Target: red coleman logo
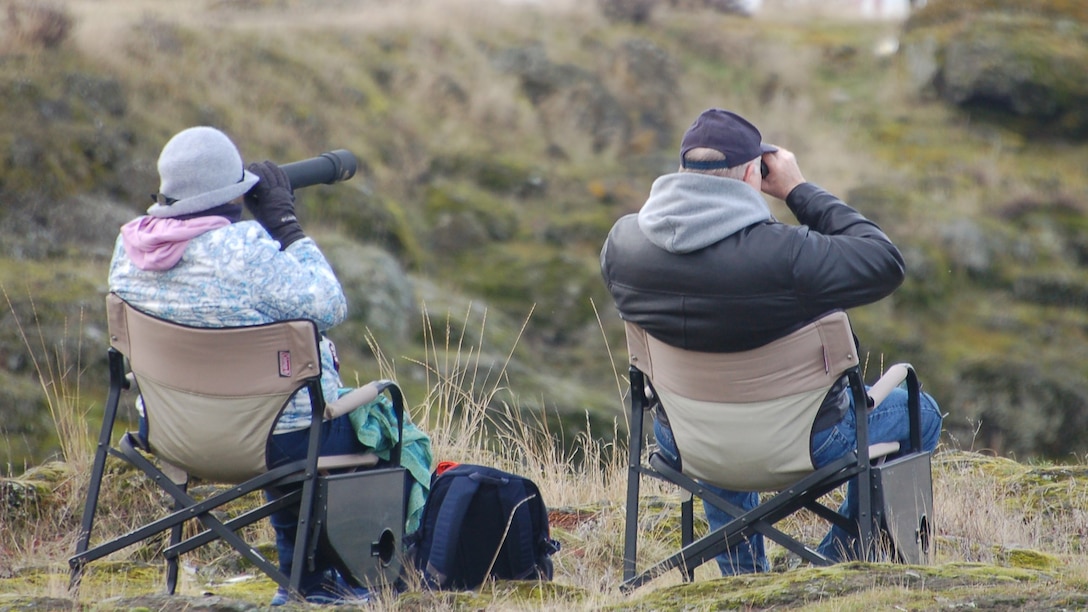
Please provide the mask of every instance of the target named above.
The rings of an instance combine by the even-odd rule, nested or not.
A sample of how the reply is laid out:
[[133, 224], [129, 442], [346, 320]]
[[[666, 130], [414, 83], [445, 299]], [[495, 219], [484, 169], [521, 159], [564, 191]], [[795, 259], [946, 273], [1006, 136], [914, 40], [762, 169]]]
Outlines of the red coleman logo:
[[291, 377], [292, 373], [291, 360], [290, 351], [278, 351], [279, 365], [279, 377]]

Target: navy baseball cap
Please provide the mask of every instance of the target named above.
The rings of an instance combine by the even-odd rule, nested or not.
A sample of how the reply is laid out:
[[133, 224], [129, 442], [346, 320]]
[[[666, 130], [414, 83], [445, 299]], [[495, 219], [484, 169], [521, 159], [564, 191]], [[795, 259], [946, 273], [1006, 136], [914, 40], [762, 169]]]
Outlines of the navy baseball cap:
[[[779, 148], [762, 142], [761, 135], [756, 127], [738, 114], [724, 110], [715, 108], [707, 110], [700, 114], [684, 134], [681, 144], [681, 168], [696, 170], [710, 170], [735, 167], [760, 157], [765, 153], [776, 152]], [[722, 153], [726, 159], [719, 161], [687, 161], [684, 156], [694, 148], [708, 148]]]

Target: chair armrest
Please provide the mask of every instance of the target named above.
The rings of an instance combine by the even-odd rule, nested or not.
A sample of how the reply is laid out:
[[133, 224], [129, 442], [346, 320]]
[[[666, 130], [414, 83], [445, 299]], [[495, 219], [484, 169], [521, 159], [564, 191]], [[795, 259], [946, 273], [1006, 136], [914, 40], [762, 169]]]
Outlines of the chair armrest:
[[318, 470], [322, 471], [333, 470], [356, 467], [372, 467], [378, 464], [379, 458], [375, 453], [371, 452], [361, 453], [337, 455], [321, 456], [318, 460]]
[[326, 403], [323, 415], [324, 421], [339, 417], [373, 401], [382, 393], [387, 393], [392, 403], [397, 425], [397, 434], [389, 458], [392, 465], [401, 465], [401, 454], [403, 441], [405, 412], [403, 395], [398, 385], [391, 380], [382, 379], [370, 382], [347, 393], [333, 402]]
[[324, 420], [330, 420], [348, 413], [359, 407], [369, 403], [375, 400], [380, 392], [380, 390], [377, 382], [370, 382], [349, 392], [336, 400], [326, 404], [324, 414]]
[[912, 365], [908, 363], [899, 363], [889, 367], [885, 373], [868, 391], [873, 407], [878, 406], [884, 401], [893, 389], [905, 382], [907, 393], [907, 401], [910, 437], [910, 443], [909, 452], [916, 453], [922, 451], [921, 430], [921, 388], [915, 371]]
[[899, 452], [901, 443], [893, 441], [873, 444], [868, 447], [869, 451], [869, 457], [870, 461], [890, 455]]
[[890, 366], [878, 381], [869, 388], [868, 394], [872, 401], [873, 406], [880, 405], [890, 392], [902, 383], [906, 378], [911, 368], [910, 364], [901, 363]]

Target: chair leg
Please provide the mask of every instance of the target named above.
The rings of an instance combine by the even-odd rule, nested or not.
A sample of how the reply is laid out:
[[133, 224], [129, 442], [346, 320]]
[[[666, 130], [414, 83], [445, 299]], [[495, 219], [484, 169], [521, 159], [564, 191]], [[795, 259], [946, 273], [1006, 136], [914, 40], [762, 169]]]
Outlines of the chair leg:
[[[297, 532], [290, 579], [290, 591], [299, 592], [304, 569], [314, 570], [316, 560], [316, 533], [313, 525], [316, 490], [317, 467], [320, 444], [321, 429], [317, 420], [320, 413], [315, 410], [314, 419], [309, 430], [309, 441], [306, 462], [306, 478], [303, 482], [299, 508]], [[311, 382], [309, 386], [312, 397], [321, 397], [321, 391], [317, 382]]]
[[848, 373], [849, 382], [853, 397], [856, 433], [857, 459], [860, 471], [856, 477], [856, 487], [858, 498], [858, 505], [856, 518], [857, 540], [861, 560], [870, 561], [876, 559], [877, 552], [875, 538], [877, 532], [874, 528], [874, 515], [872, 502], [875, 484], [869, 454], [868, 409], [869, 398], [859, 370], [855, 368]]
[[642, 469], [641, 462], [644, 435], [643, 430], [645, 391], [643, 375], [638, 369], [631, 368], [629, 373], [630, 379], [629, 442], [628, 473], [623, 568], [623, 578], [625, 582], [633, 578], [636, 572], [640, 478]]
[[806, 506], [856, 473], [856, 457], [851, 455], [823, 467], [751, 511], [746, 512], [728, 503], [692, 479], [665, 463], [658, 456], [651, 456], [650, 467], [651, 472], [737, 517], [731, 522], [687, 545], [679, 552], [659, 562], [635, 576], [625, 578], [620, 590], [627, 592], [674, 568], [679, 568], [686, 574], [703, 564], [712, 560], [731, 546], [735, 545], [751, 534], [758, 532], [816, 565], [826, 565], [831, 562], [819, 553], [806, 547], [772, 525], [796, 511], [799, 506]]
[[[214, 537], [223, 540], [268, 575], [275, 578], [279, 575], [278, 570], [230, 528], [212, 514], [212, 510], [252, 491], [268, 486], [297, 469], [297, 465], [293, 463], [276, 468], [250, 481], [250, 487], [236, 487], [200, 502], [193, 499], [137, 451], [130, 435], [123, 436], [120, 444], [122, 451], [116, 455], [128, 461], [149, 475], [156, 475], [160, 487], [176, 500], [183, 504], [183, 509], [138, 528], [123, 536], [78, 553], [68, 561], [74, 569], [133, 544], [171, 529], [175, 526], [195, 518], [207, 529], [215, 533]], [[167, 549], [167, 559], [171, 556], [172, 547]]]
[[104, 446], [100, 443], [94, 462], [82, 519], [80, 531], [75, 550], [76, 557], [69, 559], [70, 571], [68, 591], [74, 595], [78, 592], [86, 563], [77, 557], [88, 550], [92, 532], [105, 464], [105, 458], [108, 453], [108, 446]]
[[[167, 594], [173, 595], [176, 591], [179, 572], [179, 562], [177, 556], [167, 556], [166, 561], [167, 568], [166, 575], [166, 588]], [[170, 546], [175, 546], [181, 542], [183, 531], [184, 523], [180, 523], [171, 527]], [[175, 500], [174, 507], [175, 511], [181, 511], [185, 506], [179, 500]]]
[[874, 473], [866, 463], [866, 468], [858, 477], [858, 490], [859, 504], [857, 517], [859, 542], [861, 553], [861, 559], [867, 561], [873, 561], [877, 559], [878, 554], [876, 538], [878, 532], [874, 525], [873, 490], [875, 484], [872, 477]]
[[86, 562], [79, 557], [88, 550], [95, 518], [107, 456], [109, 455], [113, 428], [116, 417], [122, 389], [126, 387], [123, 354], [111, 348], [108, 354], [108, 365], [110, 376], [110, 384], [90, 479], [74, 557], [69, 560], [70, 569], [69, 590], [73, 595], [78, 592]]
[[[688, 494], [686, 500], [681, 503], [681, 535], [682, 547], [687, 548], [694, 540], [694, 496]], [[684, 566], [684, 572], [687, 582], [694, 581], [695, 566]]]

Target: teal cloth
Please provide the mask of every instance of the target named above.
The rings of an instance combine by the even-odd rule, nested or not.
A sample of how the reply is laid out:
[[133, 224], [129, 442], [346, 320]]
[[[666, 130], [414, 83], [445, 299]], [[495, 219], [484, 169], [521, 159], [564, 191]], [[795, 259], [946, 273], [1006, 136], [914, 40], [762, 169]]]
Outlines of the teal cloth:
[[[406, 468], [413, 480], [409, 493], [405, 533], [412, 533], [418, 529], [430, 487], [432, 454], [430, 438], [411, 421], [409, 415], [405, 411], [403, 429], [403, 441], [401, 453], [401, 465]], [[380, 458], [388, 460], [397, 437], [397, 419], [392, 401], [386, 394], [380, 394], [375, 400], [350, 412], [349, 416], [360, 442], [375, 452]], [[345, 394], [352, 389], [341, 389], [340, 394]]]

